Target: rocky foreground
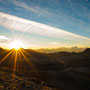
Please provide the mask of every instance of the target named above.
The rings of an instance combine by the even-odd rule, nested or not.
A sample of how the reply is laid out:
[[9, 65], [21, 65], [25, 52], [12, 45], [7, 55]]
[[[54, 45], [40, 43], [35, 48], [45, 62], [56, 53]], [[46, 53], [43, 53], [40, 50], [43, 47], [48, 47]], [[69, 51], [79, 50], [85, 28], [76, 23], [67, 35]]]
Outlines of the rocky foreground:
[[40, 72], [39, 70], [39, 72], [23, 71], [17, 70], [15, 74], [13, 71], [14, 70], [10, 70], [6, 68], [2, 67], [1, 69], [0, 67], [0, 90], [90, 90], [90, 68], [79, 68], [73, 69], [75, 68], [69, 68], [62, 71], [57, 72], [53, 71], [47, 71], [49, 72], [44, 71]]

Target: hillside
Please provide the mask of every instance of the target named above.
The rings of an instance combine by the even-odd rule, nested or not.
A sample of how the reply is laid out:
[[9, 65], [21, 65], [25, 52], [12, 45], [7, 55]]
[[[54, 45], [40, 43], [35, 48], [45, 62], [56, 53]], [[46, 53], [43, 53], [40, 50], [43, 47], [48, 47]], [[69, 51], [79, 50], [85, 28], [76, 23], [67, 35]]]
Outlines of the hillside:
[[[9, 90], [13, 88], [15, 90], [43, 90], [41, 89], [46, 90], [48, 89], [53, 90], [89, 90], [90, 88], [90, 53], [90, 49], [89, 48], [82, 52], [78, 53], [72, 52], [74, 53], [65, 52], [49, 53], [49, 54], [37, 52], [33, 50], [29, 49], [23, 49], [21, 48], [25, 56], [25, 57], [21, 54], [19, 56], [19, 52], [17, 52], [17, 56], [16, 67], [15, 69], [15, 63], [16, 51], [13, 49], [9, 51], [3, 50], [5, 49], [0, 49], [1, 50], [0, 57], [0, 62], [5, 56], [6, 58], [7, 54], [11, 52], [7, 58], [2, 62], [0, 64], [0, 89], [2, 90], [4, 89]], [[28, 63], [25, 59], [26, 56]], [[10, 51], [14, 50], [13, 51], [13, 52]]]

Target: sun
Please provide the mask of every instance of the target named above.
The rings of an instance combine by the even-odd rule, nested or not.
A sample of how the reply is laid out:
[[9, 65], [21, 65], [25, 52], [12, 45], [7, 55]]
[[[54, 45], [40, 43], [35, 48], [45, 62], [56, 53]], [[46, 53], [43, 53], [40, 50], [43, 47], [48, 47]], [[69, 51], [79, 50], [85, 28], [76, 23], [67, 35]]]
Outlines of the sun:
[[19, 40], [12, 42], [10, 45], [10, 47], [16, 49], [17, 50], [21, 48], [24, 48], [24, 44], [20, 41]]

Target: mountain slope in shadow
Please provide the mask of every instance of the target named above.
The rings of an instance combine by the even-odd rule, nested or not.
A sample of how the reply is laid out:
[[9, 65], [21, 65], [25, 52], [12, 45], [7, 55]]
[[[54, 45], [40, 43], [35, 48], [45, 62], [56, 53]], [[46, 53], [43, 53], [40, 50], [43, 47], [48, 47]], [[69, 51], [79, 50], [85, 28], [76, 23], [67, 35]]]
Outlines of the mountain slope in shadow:
[[[13, 49], [8, 51], [3, 49], [0, 49], [0, 76], [0, 89], [2, 90], [4, 89], [9, 90], [13, 88], [16, 88], [16, 90], [42, 90], [40, 89], [45, 90], [49, 89], [52, 90], [90, 90], [90, 53], [90, 48], [89, 48], [82, 52], [78, 53], [72, 52], [73, 53], [66, 52], [50, 53], [48, 54], [44, 53], [40, 53], [30, 49], [21, 49], [23, 53], [24, 54], [20, 54], [18, 51], [16, 56], [16, 51]], [[17, 60], [16, 64], [16, 68], [15, 65], [15, 60]], [[5, 57], [8, 55], [8, 57], [6, 58]], [[5, 58], [5, 60], [3, 60], [3, 58]], [[3, 62], [1, 62], [2, 60], [4, 61]], [[26, 61], [27, 59], [28, 61], [28, 62]], [[7, 54], [10, 53], [9, 55]]]

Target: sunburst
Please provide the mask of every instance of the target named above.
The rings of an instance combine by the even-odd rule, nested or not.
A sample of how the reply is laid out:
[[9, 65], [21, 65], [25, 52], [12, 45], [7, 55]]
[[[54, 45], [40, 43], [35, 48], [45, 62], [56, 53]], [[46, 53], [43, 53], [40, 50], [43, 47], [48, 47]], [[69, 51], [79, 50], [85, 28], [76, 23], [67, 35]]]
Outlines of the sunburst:
[[[33, 57], [28, 59], [32, 59], [32, 58], [35, 59], [32, 55], [29, 55], [31, 54], [26, 51], [27, 50], [22, 49], [25, 47], [25, 43], [24, 45], [23, 40], [16, 39], [12, 41], [10, 41], [9, 47], [12, 49], [4, 56], [6, 57], [4, 57], [0, 60], [0, 64], [1, 63], [5, 60], [11, 55], [11, 59], [12, 57], [14, 60], [14, 69], [13, 67], [14, 71], [14, 74], [16, 70], [17, 60], [18, 59], [22, 60], [21, 59], [21, 57], [25, 59], [26, 61], [34, 71], [35, 69], [33, 68], [35, 68], [30, 61], [31, 60], [28, 60], [27, 56], [28, 55], [31, 57]], [[17, 56], [18, 56], [18, 57], [17, 58]], [[15, 58], [13, 58], [13, 57], [14, 57]], [[27, 55], [26, 55], [26, 54], [27, 54]]]
[[13, 48], [17, 50], [21, 48], [24, 48], [24, 43], [18, 40], [14, 41], [10, 43], [10, 48]]

